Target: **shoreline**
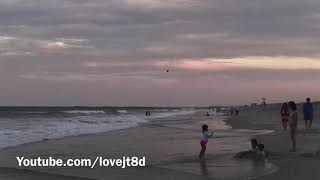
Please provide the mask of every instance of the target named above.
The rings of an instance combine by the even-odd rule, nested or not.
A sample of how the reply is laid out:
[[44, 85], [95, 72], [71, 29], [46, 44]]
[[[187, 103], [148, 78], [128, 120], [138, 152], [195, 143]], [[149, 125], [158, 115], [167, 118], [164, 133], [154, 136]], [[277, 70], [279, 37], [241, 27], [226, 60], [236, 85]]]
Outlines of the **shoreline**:
[[[70, 138], [79, 137], [79, 138], [87, 136], [95, 135], [104, 134], [115, 131], [119, 131], [138, 127], [147, 125], [151, 123], [155, 123], [155, 122], [164, 120], [170, 118], [174, 117], [178, 118], [183, 117], [188, 117], [190, 114], [186, 113], [188, 114], [171, 115], [173, 116], [163, 117], [157, 117], [144, 119], [147, 121], [145, 122], [141, 122], [134, 126], [127, 127], [119, 129], [114, 129], [106, 131], [97, 132], [87, 133], [75, 135], [69, 135], [57, 138], [52, 138], [48, 139], [44, 138], [43, 140], [38, 141], [28, 142], [16, 145], [3, 147], [4, 148], [0, 148], [0, 152], [3, 150], [13, 149], [14, 148], [18, 148], [21, 146], [30, 145], [44, 142], [49, 141], [54, 141], [61, 140], [66, 138]], [[200, 112], [199, 110], [192, 113], [191, 114], [192, 115], [199, 113]]]
[[[198, 112], [191, 116], [187, 115], [173, 118], [163, 118], [156, 120], [152, 120], [137, 127], [94, 134], [76, 136], [25, 144], [15, 147], [0, 150], [0, 167], [12, 167], [16, 169], [25, 169], [43, 173], [63, 175], [68, 177], [75, 175], [82, 178], [103, 179], [107, 174], [115, 179], [134, 179], [146, 174], [147, 178], [158, 179], [177, 177], [184, 179], [203, 179], [212, 178], [212, 173], [217, 173], [223, 176], [228, 173], [223, 171], [224, 167], [219, 168], [219, 162], [224, 163], [237, 163], [240, 168], [242, 163], [247, 164], [251, 167], [250, 162], [239, 162], [228, 156], [215, 154], [218, 146], [225, 143], [223, 138], [240, 139], [246, 143], [237, 149], [243, 149], [247, 148], [246, 140], [248, 132], [237, 132], [237, 134], [224, 136], [212, 141], [212, 145], [208, 146], [208, 155], [207, 164], [201, 164], [197, 158], [197, 154], [199, 150], [198, 139], [200, 138], [199, 127], [204, 123], [209, 123], [211, 127], [225, 125], [224, 119], [222, 124], [216, 123], [220, 121], [212, 121], [212, 118], [222, 118], [226, 116], [206, 117], [204, 112]], [[75, 167], [65, 168], [22, 168], [18, 167], [14, 157], [23, 155], [27, 158], [33, 158], [40, 156], [44, 158], [52, 156], [63, 159], [72, 158], [93, 158], [99, 155], [105, 155], [112, 158], [117, 158], [124, 155], [129, 156], [148, 157], [147, 167], [122, 169], [112, 168], [98, 168], [92, 169]], [[229, 128], [223, 127], [224, 130], [219, 130], [215, 133], [225, 133], [229, 132]], [[239, 169], [233, 168], [235, 175], [243, 173]], [[231, 143], [228, 148], [235, 147]], [[216, 167], [212, 170], [211, 166]], [[252, 172], [249, 168], [247, 171]], [[223, 148], [219, 151], [224, 151]]]
[[[301, 104], [298, 105], [299, 112], [299, 116], [297, 134], [297, 152], [289, 152], [291, 144], [289, 132], [291, 132], [289, 128], [285, 131], [283, 131], [280, 121], [280, 116], [279, 112], [281, 105], [279, 104], [264, 107], [246, 108], [241, 110], [239, 116], [230, 117], [227, 121], [227, 123], [236, 129], [242, 129], [244, 126], [246, 129], [259, 130], [263, 129], [274, 130], [272, 134], [267, 134], [254, 136], [257, 140], [265, 145], [265, 150], [271, 152], [271, 156], [267, 159], [279, 167], [278, 171], [269, 175], [256, 178], [259, 180], [274, 180], [289, 179], [294, 180], [309, 179], [313, 179], [320, 176], [320, 173], [317, 168], [320, 164], [319, 151], [320, 153], [320, 123], [315, 119], [312, 130], [305, 131]], [[315, 117], [320, 117], [320, 112], [316, 112]]]
[[[198, 176], [189, 173], [181, 172], [157, 166], [160, 162], [164, 162], [168, 154], [173, 154], [176, 152], [182, 151], [180, 147], [170, 143], [168, 145], [167, 141], [177, 141], [170, 136], [178, 131], [183, 132], [183, 130], [174, 126], [176, 121], [177, 123], [186, 122], [184, 119], [190, 120], [191, 123], [195, 119], [187, 117], [190, 115], [180, 115], [179, 117], [161, 118], [151, 120], [138, 126], [117, 130], [92, 134], [72, 136], [56, 139], [52, 139], [44, 141], [24, 144], [12, 147], [4, 148], [0, 150], [0, 170], [7, 169], [22, 172], [33, 172], [34, 174], [41, 173], [38, 175], [61, 175], [64, 177], [74, 177], [94, 179], [104, 179], [107, 175], [114, 178], [110, 179], [128, 179], [137, 178], [148, 173], [148, 179], [157, 176], [164, 178], [170, 178], [170, 176], [178, 176], [187, 179], [198, 179]], [[78, 167], [62, 168], [57, 167], [51, 168], [44, 168], [38, 167], [34, 168], [28, 167], [17, 167], [17, 163], [15, 157], [19, 156], [23, 156], [27, 158], [32, 158], [40, 156], [44, 158], [52, 156], [59, 159], [78, 158], [88, 158], [92, 159], [98, 155], [103, 156], [108, 156], [111, 158], [118, 158], [124, 154], [127, 156], [150, 157], [148, 163], [148, 167], [123, 169], [111, 168], [98, 168], [92, 169]], [[27, 179], [32, 176], [26, 173], [20, 178], [13, 177], [13, 179]], [[9, 174], [10, 178], [5, 175], [3, 179], [12, 179], [13, 174], [9, 173], [5, 170], [3, 174]], [[155, 138], [160, 137], [160, 141], [146, 138], [145, 134]], [[166, 127], [161, 124], [169, 122], [174, 125], [171, 127]], [[190, 149], [190, 152], [198, 151], [198, 146], [194, 149]], [[0, 173], [0, 178], [4, 175]], [[197, 130], [193, 133], [198, 134]], [[195, 116], [199, 119], [198, 115]]]
[[[255, 137], [266, 146], [266, 150], [273, 154], [268, 160], [280, 168], [276, 173], [258, 175], [257, 179], [268, 180], [277, 180], [290, 178], [295, 180], [293, 175], [287, 173], [294, 168], [306, 169], [307, 172], [311, 170], [316, 172], [316, 168], [308, 169], [310, 163], [318, 164], [316, 157], [307, 158], [302, 156], [302, 151], [298, 140], [298, 151], [301, 153], [288, 153], [288, 134], [281, 131], [278, 119], [278, 106], [269, 106], [262, 108], [248, 108], [240, 110], [240, 115], [223, 120], [225, 124], [232, 127], [230, 132], [245, 133], [245, 134], [230, 135], [217, 139], [213, 139], [208, 148], [208, 158], [205, 164], [200, 163], [196, 156], [199, 150], [198, 144], [199, 132], [200, 125], [204, 123], [215, 123], [211, 118], [205, 117], [203, 112], [199, 112], [194, 115], [187, 115], [175, 118], [171, 117], [151, 120], [136, 127], [92, 134], [81, 135], [25, 144], [0, 150], [0, 167], [10, 167], [20, 172], [31, 171], [35, 174], [40, 173], [39, 176], [47, 176], [52, 179], [51, 175], [56, 177], [61, 175], [67, 179], [73, 178], [108, 179], [116, 179], [122, 180], [138, 178], [144, 180], [151, 179], [158, 180], [169, 179], [173, 177], [177, 179], [195, 180], [198, 179], [221, 179], [218, 175], [225, 174], [229, 174], [228, 178], [222, 179], [232, 179], [233, 175], [241, 174], [244, 169], [240, 168], [256, 167], [260, 171], [264, 169], [258, 164], [252, 164], [252, 161], [243, 160], [239, 161], [228, 156], [222, 157], [215, 154], [220, 144], [222, 147], [231, 145], [240, 138], [244, 143], [238, 149], [249, 149], [248, 138], [251, 131]], [[93, 158], [99, 155], [115, 158], [120, 157], [124, 155], [129, 156], [148, 157], [147, 163], [147, 167], [122, 169], [112, 168], [99, 168], [89, 169], [84, 167], [54, 168], [23, 168], [17, 167], [17, 163], [14, 157], [23, 155], [27, 158], [40, 156], [45, 158], [51, 156], [62, 159], [73, 158]], [[238, 164], [235, 168], [229, 169], [220, 164], [226, 163], [226, 161]], [[274, 133], [254, 135], [258, 130], [274, 130]], [[304, 162], [298, 167], [291, 164], [295, 159]], [[311, 143], [319, 139], [318, 135], [309, 139]], [[230, 143], [226, 145], [223, 138], [230, 138]], [[31, 176], [26, 173], [22, 179], [27, 179]], [[303, 131], [298, 131], [299, 137], [301, 140]], [[236, 131], [240, 129], [250, 130], [248, 131]], [[213, 128], [216, 124], [212, 124], [208, 126]], [[229, 154], [234, 152], [234, 148], [233, 151], [227, 151]], [[5, 169], [3, 173], [8, 173]], [[244, 177], [241, 179], [248, 179]]]

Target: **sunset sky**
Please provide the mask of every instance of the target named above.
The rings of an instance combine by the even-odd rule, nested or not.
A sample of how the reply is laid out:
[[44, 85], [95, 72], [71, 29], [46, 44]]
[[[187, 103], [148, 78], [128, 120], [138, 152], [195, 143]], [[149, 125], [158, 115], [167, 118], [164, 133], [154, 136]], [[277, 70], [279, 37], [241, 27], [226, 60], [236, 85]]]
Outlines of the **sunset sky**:
[[260, 101], [261, 97], [266, 97], [268, 102], [280, 102], [290, 100], [302, 101], [308, 96], [315, 100], [320, 100], [320, 0], [137, 0], [0, 0], [0, 105], [82, 105], [99, 106], [103, 105], [132, 106], [205, 106], [211, 104], [242, 104]]

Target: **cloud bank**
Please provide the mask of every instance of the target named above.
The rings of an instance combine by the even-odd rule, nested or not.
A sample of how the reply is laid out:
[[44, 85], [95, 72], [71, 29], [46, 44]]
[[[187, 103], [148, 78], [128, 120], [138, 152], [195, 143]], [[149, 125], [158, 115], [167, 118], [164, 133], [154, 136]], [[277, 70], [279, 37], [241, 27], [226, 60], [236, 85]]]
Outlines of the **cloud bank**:
[[1, 105], [187, 105], [230, 104], [249, 103], [263, 96], [273, 101], [282, 101], [290, 99], [302, 100], [306, 95], [315, 99], [319, 98], [318, 80], [320, 64], [319, 55], [320, 16], [319, 12], [320, 2], [315, 0], [298, 1], [286, 0], [265, 0], [261, 1], [243, 0], [206, 0], [200, 1], [180, 0], [62, 0], [39, 1], [35, 0], [2, 0], [0, 4], [0, 83], [4, 85], [0, 87]]

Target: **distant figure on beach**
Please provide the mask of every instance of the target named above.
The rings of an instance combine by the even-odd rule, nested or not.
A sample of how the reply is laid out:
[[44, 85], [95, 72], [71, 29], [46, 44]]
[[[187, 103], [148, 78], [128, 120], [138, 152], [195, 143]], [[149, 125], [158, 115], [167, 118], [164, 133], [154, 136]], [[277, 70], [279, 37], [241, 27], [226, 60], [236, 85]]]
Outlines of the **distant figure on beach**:
[[151, 112], [150, 111], [146, 111], [145, 116], [151, 116]]
[[235, 111], [236, 116], [240, 115], [239, 114], [239, 110], [237, 108]]
[[202, 125], [202, 132], [203, 136], [201, 140], [200, 139], [201, 150], [199, 154], [199, 159], [202, 160], [204, 159], [204, 157], [206, 149], [206, 145], [208, 142], [209, 138], [213, 136], [213, 132], [212, 131], [210, 135], [209, 136], [208, 129], [208, 125]]
[[295, 152], [296, 150], [296, 133], [298, 117], [297, 107], [295, 102], [291, 101], [289, 104], [289, 106], [291, 110], [291, 112], [289, 118], [290, 132], [292, 143], [292, 149], [289, 151]]
[[261, 106], [266, 106], [267, 105], [266, 102], [266, 98], [262, 98], [262, 101]]
[[311, 102], [310, 98], [308, 98], [307, 97], [306, 102], [303, 106], [303, 111], [304, 115], [305, 125], [306, 129], [311, 128], [312, 123], [313, 119], [313, 104]]
[[289, 118], [289, 111], [287, 103], [283, 103], [280, 113], [281, 114], [281, 118], [282, 124], [284, 131], [286, 131]]
[[207, 112], [206, 115], [208, 118], [210, 116], [209, 112]]

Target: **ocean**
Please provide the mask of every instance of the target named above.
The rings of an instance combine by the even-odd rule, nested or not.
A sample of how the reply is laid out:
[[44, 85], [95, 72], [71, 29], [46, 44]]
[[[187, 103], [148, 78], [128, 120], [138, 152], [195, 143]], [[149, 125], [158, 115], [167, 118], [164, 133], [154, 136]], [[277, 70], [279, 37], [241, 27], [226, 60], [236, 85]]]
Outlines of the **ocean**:
[[[166, 158], [155, 164], [163, 168], [205, 176], [223, 179], [238, 179], [236, 178], [252, 179], [273, 173], [277, 171], [278, 167], [268, 161], [258, 162], [247, 159], [237, 159], [233, 157], [237, 152], [250, 149], [249, 139], [254, 135], [271, 133], [273, 131], [231, 129], [233, 128], [225, 123], [227, 117], [220, 113], [210, 112], [210, 117], [206, 116], [207, 109], [199, 108], [154, 108], [142, 107], [138, 108], [134, 107], [0, 107], [0, 148], [16, 146], [28, 143], [37, 142], [53, 139], [57, 139], [70, 136], [74, 136], [98, 133], [135, 127], [148, 122], [149, 127], [161, 127], [171, 129], [175, 129], [176, 133], [170, 136], [170, 143], [163, 146], [168, 148]], [[210, 129], [214, 131], [214, 136], [208, 145], [208, 150], [206, 156], [206, 163], [200, 163], [200, 168], [196, 157], [200, 147], [198, 142], [202, 135], [200, 128], [202, 124], [208, 124]], [[168, 131], [164, 130], [158, 132], [159, 137], [166, 138]], [[178, 151], [180, 146], [186, 147], [182, 152]], [[146, 117], [146, 111], [151, 111], [151, 116]]]
[[[115, 130], [124, 129], [137, 126], [142, 123], [148, 122], [153, 119], [162, 118], [181, 115], [192, 114], [195, 112], [195, 108], [162, 108], [140, 107], [0, 107], [0, 148], [16, 146], [27, 143], [37, 142], [52, 139], [56, 139], [65, 137], [104, 132]], [[151, 116], [146, 117], [145, 114], [146, 110], [151, 112]]]

